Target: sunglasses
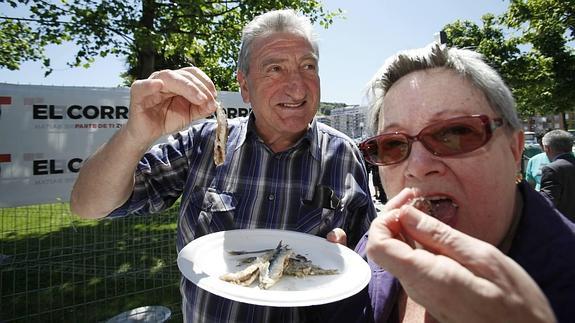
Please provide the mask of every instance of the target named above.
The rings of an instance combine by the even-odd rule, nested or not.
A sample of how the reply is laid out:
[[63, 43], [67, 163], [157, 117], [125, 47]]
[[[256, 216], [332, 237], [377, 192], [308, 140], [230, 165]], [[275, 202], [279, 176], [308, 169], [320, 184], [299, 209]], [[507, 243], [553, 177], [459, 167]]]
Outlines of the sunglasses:
[[499, 118], [491, 119], [485, 115], [473, 115], [469, 116], [458, 117], [436, 122], [424, 128], [415, 137], [401, 132], [384, 133], [367, 139], [360, 143], [359, 147], [366, 161], [374, 165], [385, 166], [399, 163], [408, 158], [413, 142], [418, 141], [430, 152], [436, 156], [455, 156], [473, 151], [485, 145], [491, 138], [494, 130], [503, 125], [503, 120]]

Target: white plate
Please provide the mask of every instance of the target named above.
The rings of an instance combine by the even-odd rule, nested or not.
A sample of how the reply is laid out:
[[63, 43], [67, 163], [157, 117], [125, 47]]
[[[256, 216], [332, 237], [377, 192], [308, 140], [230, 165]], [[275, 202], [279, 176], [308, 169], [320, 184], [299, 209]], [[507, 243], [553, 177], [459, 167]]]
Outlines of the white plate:
[[[337, 301], [353, 295], [362, 290], [369, 282], [371, 275], [370, 267], [358, 254], [346, 247], [316, 236], [293, 231], [260, 229], [223, 231], [211, 234], [196, 239], [187, 245], [179, 252], [177, 261], [179, 269], [186, 278], [204, 290], [235, 301], [265, 306], [288, 307], [316, 305]], [[268, 290], [259, 289], [256, 283], [249, 287], [241, 286], [220, 280], [219, 276], [225, 273], [237, 271], [244, 267], [238, 267], [238, 260], [247, 256], [230, 256], [227, 251], [247, 250], [251, 251], [277, 247], [280, 240], [298, 254], [304, 255], [314, 264], [326, 269], [338, 269], [339, 275], [309, 276], [301, 278], [289, 276], [283, 278]]]

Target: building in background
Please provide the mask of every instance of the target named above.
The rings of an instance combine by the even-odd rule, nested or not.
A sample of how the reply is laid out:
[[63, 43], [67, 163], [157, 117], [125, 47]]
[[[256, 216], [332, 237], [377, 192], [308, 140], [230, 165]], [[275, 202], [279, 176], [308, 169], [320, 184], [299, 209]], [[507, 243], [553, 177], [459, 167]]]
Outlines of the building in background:
[[523, 120], [524, 127], [524, 131], [530, 131], [534, 132], [538, 134], [545, 133], [552, 129], [559, 129], [570, 130], [575, 129], [575, 112], [568, 112], [563, 115], [561, 114], [554, 115], [536, 116], [529, 117]]
[[317, 119], [317, 121], [321, 122], [327, 125], [332, 126], [332, 124], [330, 116], [322, 115], [318, 115], [316, 119]]
[[339, 108], [334, 108], [331, 112], [330, 118], [332, 127], [346, 134], [353, 139], [359, 142], [366, 137], [367, 128], [365, 130], [367, 108], [366, 106], [350, 105]]

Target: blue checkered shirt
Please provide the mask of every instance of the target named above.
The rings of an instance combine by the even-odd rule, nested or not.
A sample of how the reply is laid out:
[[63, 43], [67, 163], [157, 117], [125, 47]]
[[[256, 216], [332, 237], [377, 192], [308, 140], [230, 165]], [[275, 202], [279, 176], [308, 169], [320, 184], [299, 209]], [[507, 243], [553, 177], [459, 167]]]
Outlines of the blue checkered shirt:
[[[299, 231], [323, 237], [334, 228], [342, 228], [348, 234], [348, 246], [353, 247], [367, 230], [376, 213], [370, 196], [364, 163], [355, 143], [343, 133], [314, 120], [303, 138], [290, 149], [275, 154], [258, 136], [254, 126], [255, 116], [229, 119], [229, 136], [224, 164], [216, 168], [213, 161], [213, 149], [216, 123], [212, 119], [171, 136], [167, 143], [154, 146], [141, 160], [136, 171], [134, 190], [130, 199], [109, 216], [156, 213], [168, 208], [181, 196], [177, 234], [177, 251], [181, 250], [186, 244], [203, 235], [224, 230], [261, 228]], [[314, 312], [314, 307], [299, 307], [295, 308], [258, 306], [228, 300], [202, 290], [183, 277], [180, 288], [183, 300], [182, 308], [185, 322], [311, 322], [319, 314]]]

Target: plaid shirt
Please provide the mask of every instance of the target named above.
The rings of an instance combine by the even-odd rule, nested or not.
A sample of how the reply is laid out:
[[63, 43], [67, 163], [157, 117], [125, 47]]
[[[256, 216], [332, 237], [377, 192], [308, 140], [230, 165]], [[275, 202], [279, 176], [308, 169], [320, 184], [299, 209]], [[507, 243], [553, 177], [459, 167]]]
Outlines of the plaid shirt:
[[[168, 143], [155, 146], [142, 158], [136, 172], [134, 190], [130, 199], [109, 216], [156, 213], [168, 208], [181, 196], [177, 237], [178, 251], [194, 239], [210, 233], [224, 230], [261, 228], [299, 231], [323, 237], [334, 228], [342, 228], [348, 234], [348, 245], [353, 248], [376, 215], [369, 191], [364, 162], [354, 142], [342, 133], [314, 120], [304, 137], [293, 148], [275, 154], [256, 134], [253, 115], [229, 120], [229, 136], [224, 164], [216, 168], [213, 161], [213, 153], [215, 122], [209, 121], [196, 125], [171, 137]], [[184, 318], [187, 322], [309, 322], [315, 314], [312, 307], [291, 308], [256, 306], [225, 299], [202, 290], [183, 277], [181, 283]]]

